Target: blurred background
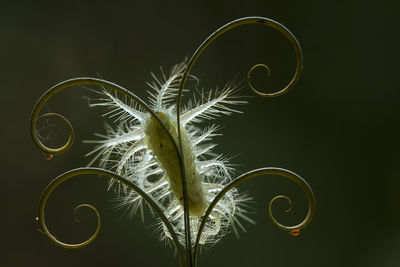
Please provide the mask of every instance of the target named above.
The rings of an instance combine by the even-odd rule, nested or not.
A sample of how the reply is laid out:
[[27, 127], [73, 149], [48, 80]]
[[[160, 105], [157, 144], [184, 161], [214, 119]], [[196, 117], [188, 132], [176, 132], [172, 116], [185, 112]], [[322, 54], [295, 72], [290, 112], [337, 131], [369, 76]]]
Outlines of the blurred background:
[[[208, 48], [191, 71], [200, 79], [199, 87], [208, 90], [223, 85], [234, 78], [242, 84], [241, 93], [250, 104], [239, 107], [244, 113], [222, 118], [214, 122], [222, 125], [216, 152], [226, 154], [236, 166], [236, 175], [258, 167], [271, 166], [286, 168], [303, 176], [314, 190], [317, 202], [316, 214], [311, 224], [296, 238], [274, 227], [267, 214], [267, 203], [277, 194], [290, 195], [294, 204], [294, 211], [286, 215], [287, 202], [281, 201], [274, 206], [275, 215], [284, 223], [295, 224], [302, 220], [307, 210], [306, 197], [296, 185], [280, 177], [270, 176], [259, 177], [239, 186], [239, 190], [252, 196], [255, 225], [244, 223], [247, 233], [241, 232], [238, 240], [232, 232], [214, 246], [203, 250], [199, 260], [201, 266], [400, 266], [399, 198], [400, 189], [399, 97], [398, 12], [400, 5], [394, 1], [248, 1], [3, 1], [0, 10], [0, 76], [4, 101], [1, 107], [4, 121], [1, 132], [3, 173], [0, 207], [3, 215], [0, 266], [178, 266], [173, 249], [157, 239], [154, 218], [147, 212], [143, 223], [139, 215], [130, 217], [114, 207], [115, 192], [107, 191], [107, 179], [102, 177], [79, 177], [61, 185], [49, 199], [46, 219], [51, 230], [59, 239], [69, 242], [79, 242], [88, 237], [95, 227], [95, 217], [91, 210], [79, 210], [80, 224], [74, 223], [72, 209], [79, 203], [91, 203], [98, 208], [102, 216], [102, 229], [97, 239], [89, 246], [78, 250], [67, 250], [56, 246], [38, 231], [39, 226], [35, 219], [41, 192], [52, 179], [70, 169], [87, 165], [89, 159], [82, 156], [93, 148], [81, 142], [104, 132], [104, 110], [89, 108], [84, 96], [94, 96], [89, 91], [79, 87], [71, 88], [53, 97], [42, 112], [58, 112], [69, 118], [76, 132], [76, 142], [69, 151], [48, 162], [32, 142], [28, 127], [31, 111], [38, 98], [51, 86], [66, 79], [83, 76], [100, 77], [126, 87], [147, 101], [147, 82], [152, 80], [150, 72], [158, 74], [161, 66], [166, 70], [190, 55], [205, 38], [220, 26], [236, 18], [252, 15], [264, 16], [279, 21], [290, 29], [299, 40], [304, 54], [304, 71], [297, 85], [288, 93], [280, 97], [267, 99], [255, 96], [244, 83], [248, 70], [253, 64], [264, 63], [271, 67], [272, 75], [267, 80], [262, 70], [254, 72], [254, 85], [268, 92], [275, 91], [290, 81], [295, 68], [295, 55], [288, 41], [277, 31], [258, 25], [242, 26], [225, 34]], [[58, 137], [61, 144], [66, 131], [60, 125]]]

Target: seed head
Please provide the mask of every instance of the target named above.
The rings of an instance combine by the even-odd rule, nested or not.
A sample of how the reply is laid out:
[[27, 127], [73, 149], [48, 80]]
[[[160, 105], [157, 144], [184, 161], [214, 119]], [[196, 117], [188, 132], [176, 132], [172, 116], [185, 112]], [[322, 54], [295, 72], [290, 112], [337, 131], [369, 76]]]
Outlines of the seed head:
[[[115, 119], [116, 127], [106, 124], [106, 135], [95, 134], [102, 139], [85, 142], [98, 144], [94, 150], [86, 155], [95, 155], [90, 164], [99, 159], [100, 166], [114, 171], [118, 174], [124, 176], [137, 185], [161, 205], [166, 216], [175, 229], [182, 243], [184, 242], [184, 218], [182, 182], [179, 158], [171, 140], [158, 122], [149, 114], [132, 102], [123, 99], [117, 94], [104, 89], [99, 99], [89, 104], [93, 107], [100, 106], [107, 109], [106, 116]], [[246, 104], [235, 96], [237, 87], [233, 83], [229, 83], [221, 90], [215, 90], [208, 93], [201, 91], [199, 97], [193, 97], [184, 108], [180, 115], [182, 150], [184, 157], [186, 184], [193, 242], [196, 236], [201, 218], [208, 206], [214, 198], [231, 179], [233, 169], [224, 156], [215, 154], [211, 150], [217, 145], [211, 141], [217, 134], [218, 126], [214, 125], [201, 126], [205, 121], [214, 119], [222, 115], [230, 115], [234, 112], [241, 112], [232, 108], [233, 105]], [[176, 106], [172, 103], [177, 95], [179, 85], [186, 65], [183, 63], [173, 66], [168, 77], [162, 70], [161, 79], [152, 74], [154, 81], [148, 84], [151, 88], [149, 100], [151, 107], [161, 120], [171, 134], [175, 142], [178, 142], [178, 127]], [[246, 215], [245, 202], [249, 200], [248, 196], [242, 195], [234, 188], [227, 193], [218, 203], [211, 213], [207, 221], [200, 240], [200, 244], [212, 244], [217, 241], [236, 223], [243, 228], [238, 218], [253, 222]], [[116, 186], [119, 195], [119, 207], [126, 207], [133, 212], [143, 205], [142, 198], [135, 192], [118, 184]], [[170, 234], [165, 226], [160, 222], [161, 239], [170, 238]]]

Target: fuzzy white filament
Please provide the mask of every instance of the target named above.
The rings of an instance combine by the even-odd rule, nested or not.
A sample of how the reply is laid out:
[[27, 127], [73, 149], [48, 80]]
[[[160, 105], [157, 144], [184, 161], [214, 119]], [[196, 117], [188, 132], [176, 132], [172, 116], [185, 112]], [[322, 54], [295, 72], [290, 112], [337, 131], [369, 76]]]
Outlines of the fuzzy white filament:
[[[116, 128], [106, 125], [106, 135], [96, 134], [103, 139], [85, 142], [97, 143], [96, 148], [87, 155], [96, 154], [90, 164], [101, 157], [100, 166], [104, 168], [108, 168], [125, 177], [137, 185], [156, 200], [164, 209], [164, 213], [179, 235], [180, 242], [184, 243], [184, 228], [182, 180], [180, 171], [179, 158], [169, 138], [158, 122], [151, 116], [142, 110], [136, 105], [104, 89], [100, 99], [89, 105], [108, 108], [106, 115], [114, 119], [119, 124]], [[195, 239], [201, 218], [209, 204], [226, 183], [230, 181], [232, 169], [221, 155], [216, 155], [210, 151], [216, 145], [209, 142], [216, 134], [217, 126], [213, 125], [202, 128], [198, 127], [201, 122], [223, 115], [229, 115], [233, 112], [238, 112], [229, 106], [243, 104], [247, 102], [238, 100], [234, 95], [236, 88], [233, 84], [228, 84], [223, 90], [212, 92], [206, 95], [202, 93], [199, 99], [193, 98], [184, 109], [180, 115], [182, 146], [184, 157], [184, 163], [193, 241]], [[149, 84], [152, 89], [149, 100], [152, 108], [167, 128], [177, 143], [178, 137], [176, 115], [176, 107], [172, 103], [176, 96], [183, 72], [186, 66], [184, 62], [173, 67], [168, 77], [162, 72], [162, 79], [158, 79], [153, 73], [154, 82]], [[242, 218], [248, 221], [253, 222], [245, 215], [246, 211], [241, 206], [248, 199], [233, 189], [226, 194], [218, 203], [209, 217], [200, 240], [200, 244], [211, 244], [220, 239], [235, 222], [242, 228], [237, 218]], [[126, 206], [135, 212], [142, 204], [141, 197], [126, 188], [119, 188], [122, 192], [120, 199], [120, 206]], [[166, 227], [162, 224], [162, 238], [170, 237]]]

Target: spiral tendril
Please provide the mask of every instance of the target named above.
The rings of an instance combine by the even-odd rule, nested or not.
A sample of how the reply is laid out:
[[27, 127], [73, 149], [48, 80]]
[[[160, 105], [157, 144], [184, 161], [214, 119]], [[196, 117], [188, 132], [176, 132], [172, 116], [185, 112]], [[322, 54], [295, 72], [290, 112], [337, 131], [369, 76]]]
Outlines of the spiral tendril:
[[[257, 64], [253, 66], [253, 67], [249, 69], [247, 77], [248, 85], [252, 91], [256, 93], [258, 95], [264, 97], [273, 97], [278, 96], [278, 94], [274, 93], [269, 94], [267, 93], [263, 93], [259, 91], [252, 85], [251, 80], [251, 76], [254, 69], [262, 67], [263, 68], [265, 68], [267, 77], [268, 78], [270, 77], [271, 71], [269, 67], [267, 65], [263, 64]], [[286, 91], [282, 92], [279, 95], [285, 93]]]
[[287, 213], [291, 211], [293, 207], [292, 204], [292, 200], [288, 197], [284, 195], [280, 195], [276, 196], [272, 199], [271, 200], [269, 206], [269, 215], [272, 216], [272, 212], [271, 209], [274, 202], [275, 201], [279, 199], [286, 199], [289, 205], [289, 208], [286, 210], [284, 211]]
[[191, 69], [199, 57], [209, 45], [224, 33], [242, 25], [251, 24], [262, 24], [274, 28], [283, 34], [290, 42], [295, 51], [297, 63], [296, 64], [296, 70], [290, 82], [282, 89], [276, 92], [268, 94], [262, 93], [255, 89], [250, 82], [250, 77], [253, 70], [258, 67], [265, 67], [267, 70], [267, 75], [269, 76], [270, 71], [269, 67], [263, 64], [256, 64], [248, 71], [248, 81], [250, 88], [260, 96], [269, 97], [278, 96], [285, 93], [294, 86], [300, 77], [303, 66], [303, 59], [301, 47], [295, 36], [291, 32], [290, 30], [280, 23], [271, 19], [263, 17], [254, 16], [252, 17], [245, 17], [230, 22], [224, 25], [207, 37], [194, 53], [190, 59], [183, 75], [179, 89], [177, 104], [177, 115], [178, 127], [179, 125], [179, 115], [182, 99], [183, 89], [186, 81]]
[[[53, 235], [50, 233], [44, 221], [44, 216], [43, 219], [43, 225], [42, 222], [42, 218], [39, 213], [39, 220], [41, 223], [41, 232], [44, 234], [55, 243], [59, 246], [64, 247], [62, 248], [74, 249], [81, 248], [88, 245], [89, 244], [96, 238], [100, 230], [101, 226], [101, 220], [100, 215], [97, 209], [93, 206], [89, 204], [81, 204], [74, 208], [74, 214], [79, 208], [83, 207], [87, 207], [94, 211], [96, 213], [97, 221], [97, 227], [94, 233], [86, 240], [80, 243], [78, 243], [72, 244], [63, 242], [59, 240]], [[75, 221], [79, 221], [76, 219], [75, 217]]]
[[274, 197], [270, 202], [269, 207], [269, 214], [274, 225], [283, 230], [288, 231], [293, 235], [297, 235], [301, 229], [306, 227], [312, 219], [315, 211], [315, 198], [311, 188], [308, 184], [302, 177], [295, 173], [282, 168], [270, 167], [266, 167], [250, 171], [240, 176], [233, 180], [228, 184], [216, 195], [214, 199], [210, 204], [203, 217], [200, 225], [194, 246], [194, 257], [195, 267], [197, 264], [197, 258], [199, 246], [200, 238], [207, 220], [213, 209], [216, 205], [223, 197], [227, 192], [241, 183], [246, 181], [257, 176], [269, 174], [282, 176], [287, 178], [293, 181], [298, 184], [305, 193], [308, 200], [308, 212], [306, 216], [303, 221], [296, 225], [292, 226], [287, 226], [280, 223], [275, 219], [272, 213], [271, 209], [272, 205], [277, 199], [284, 198], [289, 201], [290, 208], [292, 207], [292, 203], [290, 198], [282, 195]]
[[[141, 99], [131, 92], [123, 87], [111, 82], [105, 80], [87, 77], [80, 78], [76, 78], [67, 80], [55, 85], [42, 95], [37, 102], [31, 114], [30, 129], [32, 139], [39, 149], [48, 154], [58, 154], [64, 152], [70, 148], [74, 140], [73, 128], [70, 122], [62, 115], [55, 113], [46, 113], [39, 116], [39, 113], [45, 104], [52, 96], [66, 88], [74, 86], [89, 84], [106, 87], [116, 91], [131, 99], [138, 104], [153, 116], [158, 121], [169, 137], [174, 145], [177, 152], [179, 154], [178, 148], [170, 133], [156, 113]], [[53, 149], [46, 146], [41, 142], [37, 129], [37, 121], [43, 117], [55, 116], [63, 120], [68, 126], [70, 134], [69, 138], [66, 144], [61, 147]]]
[[[70, 122], [63, 116], [57, 113], [45, 113], [40, 116], [36, 119], [36, 123], [37, 122], [41, 119], [49, 117], [55, 117], [59, 118], [64, 122], [65, 122], [68, 128], [69, 134], [68, 140], [67, 141], [62, 147], [53, 149], [46, 146], [39, 140], [42, 139], [46, 139], [42, 137], [41, 137], [36, 127], [37, 127], [35, 122], [34, 128], [31, 129], [32, 137], [42, 146], [41, 150], [45, 152], [46, 158], [47, 159], [51, 159], [54, 154], [58, 154], [63, 152], [69, 149], [72, 145], [74, 141], [74, 133], [73, 128]], [[32, 123], [31, 126], [32, 128]]]
[[112, 172], [98, 168], [87, 167], [85, 168], [80, 168], [71, 170], [62, 174], [56, 178], [50, 183], [48, 185], [43, 192], [40, 200], [39, 209], [39, 214], [38, 219], [41, 226], [41, 232], [45, 234], [48, 238], [61, 247], [73, 249], [83, 247], [91, 243], [96, 237], [100, 230], [100, 226], [101, 222], [99, 213], [96, 208], [88, 204], [82, 204], [77, 206], [75, 210], [83, 207], [87, 207], [91, 209], [96, 213], [97, 219], [97, 228], [94, 234], [90, 238], [83, 242], [76, 244], [71, 244], [60, 241], [53, 235], [49, 231], [45, 222], [45, 206], [50, 195], [59, 185], [75, 176], [91, 174], [107, 176], [123, 184], [133, 190], [141, 196], [158, 215], [167, 228], [171, 236], [176, 247], [180, 265], [184, 267], [184, 261], [183, 252], [177, 236], [172, 226], [166, 217], [160, 205], [156, 202], [140, 188], [125, 178]]
[[298, 230], [297, 228], [293, 229], [287, 229], [287, 227], [283, 228], [279, 226], [281, 226], [277, 221], [273, 215], [272, 208], [274, 202], [279, 199], [285, 199], [288, 201], [289, 207], [286, 211], [285, 209], [286, 214], [292, 210], [292, 200], [288, 197], [284, 195], [279, 195], [277, 196], [276, 196], [272, 199], [271, 200], [268, 207], [268, 213], [271, 219], [275, 226], [284, 230], [292, 231], [293, 230]]
[[[245, 17], [230, 22], [224, 25], [208, 36], [192, 55], [183, 74], [181, 82], [179, 87], [177, 101], [177, 126], [179, 145], [179, 151], [182, 151], [181, 129], [180, 120], [180, 114], [183, 90], [186, 81], [191, 69], [199, 57], [208, 46], [220, 36], [224, 33], [233, 29], [241, 25], [250, 24], [262, 24], [273, 28], [285, 35], [292, 45], [295, 51], [297, 63], [296, 70], [292, 79], [283, 89], [273, 93], [262, 93], [253, 87], [250, 81], [250, 77], [253, 70], [258, 67], [265, 67], [267, 70], [267, 76], [269, 76], [270, 71], [269, 67], [263, 64], [257, 64], [250, 69], [248, 73], [248, 83], [250, 88], [257, 94], [264, 97], [274, 97], [285, 93], [293, 87], [299, 78], [300, 76], [303, 64], [303, 59], [301, 47], [295, 36], [283, 25], [271, 19], [263, 17], [254, 16], [252, 17]], [[184, 216], [186, 244], [187, 256], [187, 262], [189, 266], [192, 266], [192, 252], [191, 241], [190, 224], [186, 191], [186, 182], [183, 176], [182, 178], [184, 209], [185, 216]], [[182, 164], [184, 155], [180, 154]]]
[[91, 209], [96, 213], [98, 220], [98, 224], [100, 224], [100, 217], [98, 212], [96, 208], [93, 206], [89, 204], [81, 204], [77, 206], [73, 209], [74, 221], [79, 223], [80, 221], [80, 219], [79, 219], [75, 216], [78, 210], [83, 207], [87, 207]]
[[[54, 124], [48, 122], [48, 120], [46, 120], [47, 123], [39, 130], [38, 128], [37, 133], [37, 134], [40, 139], [45, 140], [51, 140], [56, 136], [57, 132], [57, 126]], [[52, 128], [54, 129], [54, 133], [53, 136], [49, 134], [46, 136], [42, 136], [40, 133], [40, 131], [46, 130], [50, 128], [50, 129]], [[44, 114], [38, 118], [38, 122], [42, 119], [48, 117], [48, 115]]]

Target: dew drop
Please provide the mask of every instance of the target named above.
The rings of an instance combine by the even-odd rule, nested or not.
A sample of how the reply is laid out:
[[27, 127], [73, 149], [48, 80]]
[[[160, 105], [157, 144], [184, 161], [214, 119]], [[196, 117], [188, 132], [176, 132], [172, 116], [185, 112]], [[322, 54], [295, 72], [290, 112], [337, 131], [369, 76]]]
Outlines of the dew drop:
[[292, 236], [299, 236], [300, 232], [300, 229], [293, 229], [295, 230], [291, 230], [290, 233]]

